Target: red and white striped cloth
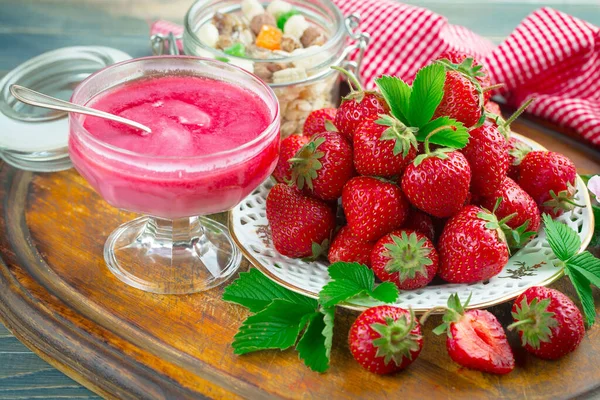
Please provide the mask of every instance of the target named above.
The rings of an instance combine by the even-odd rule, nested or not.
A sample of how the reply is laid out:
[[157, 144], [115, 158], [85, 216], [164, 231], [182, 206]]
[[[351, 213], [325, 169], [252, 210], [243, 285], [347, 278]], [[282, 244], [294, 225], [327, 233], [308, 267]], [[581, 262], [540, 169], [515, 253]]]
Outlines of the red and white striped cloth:
[[[361, 72], [367, 86], [373, 86], [373, 80], [383, 74], [396, 75], [409, 82], [413, 79], [416, 71], [446, 50], [453, 49], [471, 54], [486, 66], [494, 83], [502, 82], [506, 85], [501, 92], [511, 104], [517, 106], [533, 95], [537, 100], [527, 110], [532, 114], [573, 129], [594, 145], [600, 146], [600, 29], [586, 22], [549, 8], [542, 8], [528, 16], [503, 43], [496, 47], [492, 43], [463, 27], [449, 24], [445, 18], [423, 8], [403, 4], [393, 0], [334, 0], [344, 14], [360, 13], [362, 21], [359, 29], [372, 35], [372, 40], [365, 55]], [[151, 28], [152, 33], [182, 33], [181, 26], [165, 21], [157, 21]]]

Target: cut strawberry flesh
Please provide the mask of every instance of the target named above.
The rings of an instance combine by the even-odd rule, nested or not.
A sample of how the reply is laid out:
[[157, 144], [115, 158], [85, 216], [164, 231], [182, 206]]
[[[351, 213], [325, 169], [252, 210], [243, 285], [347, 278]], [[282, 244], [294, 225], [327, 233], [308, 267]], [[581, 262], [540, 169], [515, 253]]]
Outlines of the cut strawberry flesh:
[[452, 359], [459, 364], [469, 368], [496, 374], [506, 374], [514, 369], [514, 357], [505, 335], [503, 328], [492, 314], [483, 310], [470, 310], [457, 322], [452, 323], [451, 330], [452, 337], [448, 338], [447, 343], [448, 351]]

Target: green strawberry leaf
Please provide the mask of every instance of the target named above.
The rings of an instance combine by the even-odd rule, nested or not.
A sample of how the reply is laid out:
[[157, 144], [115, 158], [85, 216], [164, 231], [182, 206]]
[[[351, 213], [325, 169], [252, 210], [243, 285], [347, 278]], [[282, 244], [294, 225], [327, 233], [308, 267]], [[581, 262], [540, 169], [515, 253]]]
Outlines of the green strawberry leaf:
[[382, 302], [387, 303], [393, 303], [398, 299], [399, 293], [396, 285], [391, 282], [383, 282], [378, 285], [371, 291], [368, 294], [373, 298]]
[[329, 367], [330, 355], [333, 337], [334, 307], [324, 309], [320, 312], [316, 312], [310, 315], [308, 325], [301, 338], [296, 346], [299, 356], [310, 369], [316, 372], [326, 372]]
[[294, 345], [300, 332], [306, 325], [310, 316], [315, 312], [315, 308], [307, 304], [300, 304], [278, 299], [273, 301], [270, 305], [258, 313], [246, 319], [235, 336], [232, 345], [234, 349], [234, 353], [239, 355], [260, 350], [269, 349], [277, 349], [284, 350]]
[[[460, 122], [448, 117], [444, 116], [429, 122], [422, 126], [417, 133], [417, 140], [423, 142], [429, 137], [429, 143], [431, 143], [455, 149], [460, 149], [465, 147], [468, 143], [470, 135], [466, 127]], [[431, 136], [430, 136], [434, 131], [438, 131]], [[441, 128], [448, 127], [445, 129]]]
[[596, 315], [593, 296], [589, 280], [584, 276], [575, 268], [569, 268], [568, 264], [564, 271], [570, 279], [577, 293], [583, 307], [584, 315], [586, 321], [586, 325], [591, 326], [594, 324]]
[[253, 312], [257, 312], [261, 311], [271, 304], [275, 299], [286, 300], [294, 304], [311, 306], [313, 310], [317, 308], [317, 301], [289, 290], [277, 284], [268, 278], [257, 269], [252, 268], [247, 272], [242, 272], [237, 279], [225, 288], [223, 295], [223, 300], [239, 304], [247, 308]]
[[411, 126], [420, 128], [430, 121], [442, 99], [444, 92], [445, 74], [445, 69], [442, 65], [433, 63], [423, 68], [418, 71], [412, 86], [412, 91], [410, 95], [408, 114], [407, 116]]
[[591, 240], [589, 246], [592, 247], [600, 247], [600, 207], [596, 206], [597, 205], [592, 205], [592, 209], [594, 216], [595, 223], [594, 232]]
[[407, 117], [409, 110], [409, 103], [412, 90], [410, 86], [397, 77], [386, 75], [384, 75], [374, 80], [391, 110], [391, 114], [407, 126], [409, 125], [409, 121]]
[[335, 262], [329, 266], [328, 271], [331, 281], [324, 286], [319, 294], [319, 303], [325, 307], [330, 307], [355, 297], [366, 294], [378, 300], [389, 303], [394, 302], [398, 297], [399, 293], [397, 287], [392, 284], [382, 284], [375, 288], [375, 277], [373, 271], [367, 267], [358, 263]]
[[596, 258], [590, 253], [586, 251], [580, 254], [575, 255], [567, 261], [567, 268], [574, 268], [586, 278], [589, 282], [595, 286], [600, 288], [600, 259]]
[[545, 226], [545, 230], [548, 242], [555, 256], [562, 261], [567, 261], [579, 251], [581, 246], [581, 240], [575, 231], [565, 224], [554, 220], [546, 213], [542, 216]]

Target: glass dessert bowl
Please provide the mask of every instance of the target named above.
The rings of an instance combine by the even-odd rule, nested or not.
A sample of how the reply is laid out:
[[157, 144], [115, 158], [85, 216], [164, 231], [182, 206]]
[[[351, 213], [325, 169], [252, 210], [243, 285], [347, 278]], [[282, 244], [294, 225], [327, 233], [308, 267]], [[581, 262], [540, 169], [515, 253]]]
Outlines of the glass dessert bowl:
[[104, 248], [104, 258], [110, 270], [122, 281], [137, 288], [154, 293], [173, 294], [194, 293], [214, 287], [226, 281], [239, 267], [241, 256], [226, 227], [204, 216], [229, 210], [245, 198], [271, 174], [277, 162], [279, 147], [279, 106], [273, 91], [255, 76], [237, 67], [217, 61], [195, 57], [172, 57], [163, 56], [129, 60], [99, 71], [81, 83], [74, 92], [71, 101], [129, 118], [150, 127], [153, 133], [147, 135], [127, 126], [98, 118], [74, 114], [70, 115], [69, 155], [75, 167], [94, 189], [112, 206], [145, 215], [122, 225], [109, 235]]

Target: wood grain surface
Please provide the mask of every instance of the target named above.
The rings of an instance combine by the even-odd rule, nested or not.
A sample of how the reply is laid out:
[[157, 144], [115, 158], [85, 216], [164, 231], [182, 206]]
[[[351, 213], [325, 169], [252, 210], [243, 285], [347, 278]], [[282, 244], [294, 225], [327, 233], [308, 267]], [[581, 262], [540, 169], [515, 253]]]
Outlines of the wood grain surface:
[[[380, 377], [364, 371], [351, 357], [344, 337], [357, 313], [338, 309], [331, 370], [325, 374], [316, 374], [305, 368], [293, 352], [266, 351], [244, 356], [234, 356], [230, 346], [233, 336], [247, 313], [243, 308], [220, 300], [222, 288], [187, 296], [161, 296], [143, 292], [127, 286], [111, 275], [101, 258], [104, 240], [114, 228], [135, 216], [109, 207], [75, 171], [47, 174], [30, 174], [1, 165], [0, 173], [0, 197], [4, 198], [0, 211], [0, 249], [3, 263], [0, 267], [0, 317], [21, 340], [54, 366], [103, 396], [117, 398], [278, 398], [394, 398], [398, 396], [437, 398], [460, 396], [467, 398], [564, 398], [597, 396], [600, 385], [600, 366], [596, 361], [600, 348], [600, 327], [589, 329], [579, 351], [556, 362], [546, 362], [528, 355], [518, 347], [516, 335], [510, 333], [510, 339], [516, 349], [517, 367], [513, 373], [500, 377], [460, 368], [448, 358], [443, 338], [432, 335], [430, 331], [439, 321], [439, 315], [426, 324], [425, 347], [419, 359], [405, 372], [390, 377]], [[551, 149], [568, 152], [583, 172], [600, 172], [600, 163], [581, 156], [547, 136], [541, 136], [543, 144]], [[510, 303], [491, 309], [505, 325], [510, 319]], [[574, 297], [574, 293], [567, 281], [562, 279], [554, 286]], [[517, 130], [534, 139], [538, 134], [524, 125], [516, 125]], [[226, 215], [217, 215], [222, 222]]]
[[[81, 45], [104, 45], [118, 48], [134, 56], [148, 55], [148, 22], [159, 17], [180, 22], [191, 0], [23, 0], [0, 0], [0, 76], [20, 63], [43, 52], [64, 46]], [[70, 319], [61, 316], [67, 303], [49, 294], [40, 282], [25, 280], [26, 272], [13, 269], [10, 275], [11, 288], [23, 287], [24, 304], [31, 313], [40, 313], [45, 317], [35, 320], [24, 321], [20, 318], [11, 320], [13, 329], [22, 329], [21, 339], [48, 359], [48, 352], [64, 352], [66, 357], [81, 353], [88, 362], [87, 366], [65, 364], [62, 357], [50, 361], [76, 378], [87, 381], [86, 385], [103, 393], [115, 387], [97, 388], [96, 379], [87, 367], [111, 369], [104, 352], [88, 353], [74, 346], [52, 350], [53, 346], [68, 340], [66, 334], [76, 343], [80, 336], [89, 334], [84, 326], [64, 331], [57, 328]], [[98, 398], [93, 394], [50, 366], [12, 336], [0, 323], [0, 399], [45, 398]], [[540, 2], [520, 1], [477, 1], [409, 0], [408, 3], [425, 6], [447, 17], [449, 22], [464, 25], [496, 42], [508, 34], [522, 18], [539, 6]], [[596, 159], [598, 155], [579, 143], [556, 135], [553, 131], [532, 130], [527, 134], [548, 147], [560, 150], [575, 159], [581, 172], [600, 172]], [[452, 370], [438, 384], [443, 386], [454, 382], [487, 380], [490, 387], [496, 385], [498, 379], [474, 377], [468, 371], [465, 377], [455, 378], [450, 364], [437, 366], [430, 349], [441, 344], [431, 343], [423, 353], [434, 366], [420, 366], [408, 375], [427, 373], [438, 378], [439, 368]], [[549, 5], [600, 26], [600, 10], [596, 1], [547, 1]], [[33, 198], [46, 190], [59, 190], [61, 180], [75, 173], [69, 172], [52, 179], [50, 175], [33, 176], [31, 184], [27, 186], [27, 207], [33, 206]], [[41, 219], [51, 227], [36, 234], [35, 240], [46, 241], [52, 255], [56, 252], [50, 238], [66, 221], [55, 208], [54, 215]], [[67, 252], [59, 258], [72, 268], [105, 269], [99, 257], [93, 265], [89, 263], [78, 264], [82, 258], [75, 256], [71, 262]], [[590, 358], [600, 350], [596, 329], [587, 333], [584, 352], [590, 353]], [[101, 249], [104, 237], [93, 237], [83, 231], [79, 237], [71, 237], [75, 250], [92, 239], [96, 241], [96, 250]], [[597, 370], [576, 359], [561, 364], [561, 368], [579, 366], [578, 370], [597, 377]], [[109, 331], [89, 330], [98, 336], [100, 344], [107, 344], [120, 351]], [[118, 364], [112, 379], [128, 380], [128, 364]], [[88, 223], [93, 225], [97, 218], [104, 218], [102, 209], [86, 208]], [[522, 392], [514, 397], [545, 397], [524, 383]], [[23, 259], [11, 251], [0, 250], [5, 262], [20, 263]], [[63, 197], [80, 190], [78, 180], [69, 178]], [[101, 233], [107, 233], [128, 217], [117, 214]], [[348, 352], [342, 345], [334, 350], [334, 367], [339, 369], [339, 358]], [[0, 231], [3, 246], [7, 246], [13, 239], [3, 227]], [[339, 341], [354, 315], [343, 316], [348, 320], [345, 327], [338, 327], [336, 337]], [[7, 180], [1, 180], [4, 212], [6, 207]], [[279, 356], [273, 352], [256, 361], [268, 363]], [[566, 397], [575, 391], [558, 388], [555, 397]], [[227, 397], [227, 393], [212, 394], [207, 383], [205, 393], [211, 397]], [[295, 392], [288, 388], [288, 393], [301, 393], [307, 398], [315, 391], [301, 392], [303, 385]], [[44, 213], [44, 206], [52, 207], [40, 198], [37, 212]], [[275, 367], [269, 367], [265, 379], [274, 378]], [[578, 387], [579, 392], [594, 396], [589, 387]], [[7, 166], [1, 166], [2, 177], [10, 176]], [[537, 370], [521, 357], [530, 373]], [[288, 362], [300, 365], [293, 355], [288, 355]], [[20, 223], [25, 227], [32, 214], [28, 210], [26, 220]], [[46, 252], [37, 254], [40, 260], [46, 260]], [[233, 327], [224, 333], [230, 341]], [[402, 385], [408, 383], [402, 376], [396, 376]], [[161, 323], [161, 315], [156, 315], [153, 323]], [[38, 330], [43, 324], [46, 330], [43, 337]], [[541, 363], [535, 367], [544, 370], [547, 363]], [[34, 244], [32, 235], [24, 243]], [[179, 318], [201, 318], [192, 314]], [[491, 391], [488, 397], [492, 398], [499, 392]], [[27, 342], [26, 333], [35, 339]], [[72, 310], [69, 318], [77, 316]], [[104, 371], [103, 378], [111, 375]], [[507, 312], [501, 308], [493, 311]], [[303, 369], [302, 374], [312, 374]], [[77, 284], [85, 285], [85, 279]], [[48, 301], [46, 295], [56, 303]]]

